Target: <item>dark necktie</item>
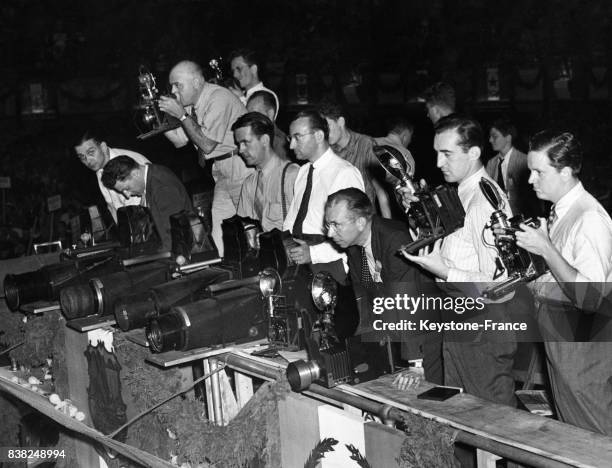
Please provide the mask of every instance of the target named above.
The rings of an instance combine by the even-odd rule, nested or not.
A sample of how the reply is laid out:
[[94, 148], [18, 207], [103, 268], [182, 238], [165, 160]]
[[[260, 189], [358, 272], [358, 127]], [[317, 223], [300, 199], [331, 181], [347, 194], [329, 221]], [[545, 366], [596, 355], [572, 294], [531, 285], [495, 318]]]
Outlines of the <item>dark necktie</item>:
[[257, 169], [257, 173], [256, 190], [254, 196], [254, 211], [257, 217], [261, 221], [263, 218], [263, 213], [264, 195], [263, 190], [262, 171]]
[[309, 202], [312, 190], [312, 184], [313, 172], [314, 168], [312, 164], [310, 164], [306, 185], [299, 209], [293, 226], [292, 233], [295, 236], [301, 236], [303, 233], [302, 229], [305, 218], [308, 210]]
[[361, 281], [363, 285], [368, 286], [372, 286], [374, 282], [372, 277], [370, 271], [367, 258], [366, 250], [364, 246], [361, 246]]
[[502, 170], [503, 159], [500, 158], [500, 161], [498, 167], [497, 182], [502, 191], [506, 191], [503, 175]]
[[558, 217], [557, 216], [555, 208], [555, 205], [552, 205], [550, 211], [547, 221], [547, 229], [550, 234], [551, 229], [556, 221]]

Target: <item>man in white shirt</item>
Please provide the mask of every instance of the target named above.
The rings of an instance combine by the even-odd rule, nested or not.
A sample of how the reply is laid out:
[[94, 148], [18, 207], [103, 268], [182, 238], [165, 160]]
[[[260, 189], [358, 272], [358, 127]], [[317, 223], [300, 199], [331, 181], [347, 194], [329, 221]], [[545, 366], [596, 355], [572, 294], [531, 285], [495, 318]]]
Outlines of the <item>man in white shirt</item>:
[[538, 229], [521, 224], [522, 232], [516, 232], [517, 245], [544, 258], [551, 271], [532, 282], [537, 311], [537, 319], [545, 345], [547, 366], [557, 415], [560, 420], [590, 430], [612, 436], [612, 344], [609, 336], [598, 342], [590, 341], [602, 331], [600, 325], [610, 322], [610, 303], [606, 305], [607, 310], [600, 309], [601, 289], [612, 272], [612, 220], [600, 203], [584, 189], [578, 177], [582, 164], [582, 148], [573, 134], [543, 131], [531, 138], [528, 159], [530, 174], [529, 180], [539, 198], [553, 203], [548, 221], [543, 220]]
[[211, 213], [212, 219], [212, 236], [220, 256], [223, 256], [222, 221], [235, 215], [243, 181], [253, 170], [247, 167], [236, 151], [231, 126], [239, 116], [246, 113], [246, 109], [237, 96], [226, 88], [206, 82], [199, 65], [190, 61], [181, 61], [170, 71], [169, 80], [173, 95], [160, 97], [159, 107], [164, 112], [178, 119], [181, 123], [181, 127], [165, 133], [166, 137], [177, 147], [185, 146], [190, 140], [197, 148], [199, 163], [203, 168], [208, 160], [213, 160], [212, 173], [215, 183]]
[[87, 167], [96, 173], [99, 187], [102, 195], [107, 204], [108, 209], [114, 220], [117, 224], [117, 209], [124, 206], [133, 205], [139, 205], [141, 201], [140, 197], [126, 197], [114, 190], [110, 190], [104, 186], [101, 180], [103, 169], [110, 160], [120, 155], [125, 155], [130, 157], [141, 165], [151, 163], [146, 157], [138, 153], [128, 150], [109, 147], [102, 137], [96, 134], [91, 130], [87, 130], [79, 139], [74, 146], [75, 151], [80, 161]]
[[245, 95], [240, 100], [246, 105], [251, 95], [257, 91], [266, 91], [272, 94], [276, 102], [276, 112], [272, 120], [275, 120], [279, 109], [279, 101], [277, 95], [271, 90], [264, 85], [259, 76], [261, 71], [260, 67], [261, 65], [259, 58], [254, 51], [247, 49], [237, 49], [231, 53], [229, 58], [230, 66], [233, 76], [238, 82]]
[[346, 256], [337, 249], [325, 236], [324, 224], [325, 204], [329, 195], [343, 188], [355, 187], [363, 191], [364, 185], [362, 177], [358, 169], [335, 154], [328, 144], [329, 130], [326, 120], [314, 111], [301, 111], [290, 124], [290, 148], [294, 150], [297, 159], [309, 161], [299, 169], [294, 188], [294, 197], [284, 224], [284, 229], [290, 231], [299, 245], [290, 249], [289, 257], [298, 264], [318, 264], [346, 260]]
[[[495, 281], [504, 281], [505, 275], [495, 279], [497, 251], [490, 246], [494, 244], [492, 231], [483, 228], [489, 221], [494, 209], [480, 190], [479, 183], [482, 178], [489, 178], [480, 160], [484, 141], [483, 131], [477, 121], [459, 116], [450, 116], [438, 121], [435, 126], [434, 148], [437, 154], [437, 166], [441, 169], [446, 183], [458, 183], [458, 194], [466, 213], [463, 227], [443, 239], [441, 247], [420, 256], [403, 254], [409, 259], [435, 275], [442, 289], [451, 297], [473, 297]], [[474, 342], [459, 342], [463, 337], [445, 333], [443, 346], [445, 385], [463, 387], [467, 392], [496, 403], [515, 405], [512, 368], [517, 345], [513, 335], [507, 336], [502, 333], [489, 334], [482, 332]], [[489, 304], [475, 320], [489, 319], [495, 322], [510, 322], [506, 307], [508, 298], [502, 298], [499, 303]], [[414, 199], [406, 188], [402, 193], [407, 207]], [[453, 319], [460, 320], [461, 316], [452, 315]], [[502, 191], [500, 195], [505, 199]]]

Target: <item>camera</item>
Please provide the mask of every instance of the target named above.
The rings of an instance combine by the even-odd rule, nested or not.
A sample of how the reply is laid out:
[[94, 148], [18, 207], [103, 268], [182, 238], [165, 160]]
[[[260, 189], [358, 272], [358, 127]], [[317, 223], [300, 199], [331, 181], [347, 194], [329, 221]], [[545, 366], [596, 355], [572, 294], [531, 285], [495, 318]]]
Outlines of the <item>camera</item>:
[[146, 139], [150, 137], [179, 127], [181, 121], [167, 115], [159, 109], [158, 101], [160, 96], [160, 93], [157, 87], [155, 77], [146, 67], [141, 65], [139, 69], [138, 81], [139, 85], [139, 102], [137, 108], [141, 125], [137, 125], [141, 133], [137, 138], [141, 140]]
[[485, 290], [482, 296], [495, 300], [515, 290], [520, 284], [528, 282], [542, 275], [547, 269], [546, 263], [542, 257], [531, 253], [519, 247], [516, 243], [515, 233], [520, 230], [521, 223], [537, 228], [540, 224], [538, 219], [525, 218], [520, 214], [509, 219], [503, 210], [504, 202], [494, 184], [486, 178], [482, 178], [479, 184], [481, 190], [489, 202], [495, 210], [490, 217], [490, 221], [485, 227], [493, 232], [495, 247], [499, 255], [496, 260], [496, 269], [494, 275], [495, 280], [507, 271], [508, 279]]
[[455, 188], [447, 185], [442, 185], [432, 190], [425, 186], [415, 187], [412, 177], [412, 169], [408, 165], [405, 159], [397, 149], [388, 145], [374, 146], [374, 152], [381, 165], [390, 175], [399, 180], [396, 190], [402, 187], [409, 188], [419, 200], [412, 203], [407, 213], [411, 229], [417, 233], [417, 237], [413, 242], [403, 245], [399, 250], [410, 254], [416, 252], [423, 247], [427, 246], [463, 227], [465, 216], [465, 212]]
[[388, 343], [363, 343], [360, 336], [341, 337], [334, 324], [335, 310], [338, 300], [338, 284], [328, 272], [320, 272], [313, 276], [311, 284], [311, 296], [315, 306], [320, 312], [305, 340], [306, 349], [308, 354], [309, 361], [300, 360], [290, 363], [287, 368], [286, 373], [289, 382], [293, 391], [301, 391], [306, 389], [313, 383], [317, 383], [326, 387], [331, 388], [344, 383], [358, 383], [373, 379], [391, 370], [388, 351]]

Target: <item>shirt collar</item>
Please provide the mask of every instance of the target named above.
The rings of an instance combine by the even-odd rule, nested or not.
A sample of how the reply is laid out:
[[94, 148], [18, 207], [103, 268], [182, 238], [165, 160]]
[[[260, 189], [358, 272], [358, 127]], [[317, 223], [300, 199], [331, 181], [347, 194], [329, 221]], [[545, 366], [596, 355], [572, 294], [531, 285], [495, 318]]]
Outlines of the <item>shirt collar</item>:
[[500, 158], [502, 162], [506, 162], [511, 154], [513, 150], [513, 147], [511, 147], [506, 154], [502, 156], [500, 152]]
[[330, 146], [312, 165], [317, 169], [322, 167], [326, 165], [332, 158], [334, 154], [334, 153]]
[[261, 169], [260, 171], [261, 171], [263, 175], [269, 175], [276, 167], [280, 165], [281, 159], [275, 156], [272, 156]]
[[482, 177], [488, 177], [488, 176], [484, 167], [481, 167], [478, 171], [471, 175], [460, 183], [458, 187], [458, 194], [463, 204], [467, 201], [468, 197], [471, 197], [477, 187]]
[[556, 214], [558, 219], [559, 219], [567, 213], [573, 203], [586, 191], [579, 180], [578, 183], [569, 191], [554, 205]]

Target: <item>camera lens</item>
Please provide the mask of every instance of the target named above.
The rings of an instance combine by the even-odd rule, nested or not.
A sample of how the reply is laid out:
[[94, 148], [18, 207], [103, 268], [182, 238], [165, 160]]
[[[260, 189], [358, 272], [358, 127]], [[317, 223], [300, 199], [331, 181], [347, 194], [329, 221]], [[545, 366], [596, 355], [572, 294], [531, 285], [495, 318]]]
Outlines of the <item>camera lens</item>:
[[298, 360], [289, 364], [286, 371], [286, 375], [291, 387], [295, 391], [302, 391], [308, 388], [313, 382], [321, 377], [321, 368], [316, 361], [310, 361]]

